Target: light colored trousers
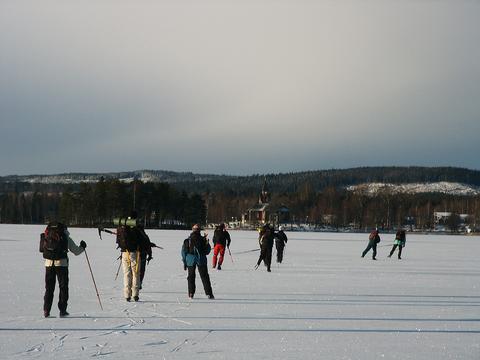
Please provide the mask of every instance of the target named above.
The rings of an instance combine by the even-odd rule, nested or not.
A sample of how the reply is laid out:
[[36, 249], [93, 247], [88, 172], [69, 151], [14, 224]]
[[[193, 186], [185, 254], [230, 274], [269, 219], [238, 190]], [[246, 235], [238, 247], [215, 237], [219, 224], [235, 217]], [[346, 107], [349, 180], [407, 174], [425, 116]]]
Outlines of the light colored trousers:
[[124, 297], [127, 299], [133, 297], [138, 296], [139, 293], [140, 275], [139, 252], [130, 252], [126, 251], [122, 253], [122, 264], [124, 276]]

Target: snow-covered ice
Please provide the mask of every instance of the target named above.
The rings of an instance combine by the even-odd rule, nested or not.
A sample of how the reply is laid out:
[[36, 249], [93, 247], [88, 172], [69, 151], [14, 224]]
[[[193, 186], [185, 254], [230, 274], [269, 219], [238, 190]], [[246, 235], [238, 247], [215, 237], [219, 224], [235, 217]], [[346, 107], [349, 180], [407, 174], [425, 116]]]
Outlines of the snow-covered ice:
[[139, 303], [126, 303], [122, 295], [122, 276], [114, 281], [118, 263], [113, 237], [105, 233], [100, 241], [96, 229], [70, 229], [72, 237], [77, 243], [84, 238], [104, 309], [100, 309], [84, 254], [70, 257], [70, 318], [59, 318], [56, 306], [58, 292], [56, 288], [52, 318], [43, 318], [44, 269], [42, 256], [38, 251], [38, 238], [43, 226], [0, 225], [0, 241], [2, 252], [0, 286], [0, 359], [77, 359], [90, 358], [119, 359], [336, 359], [480, 359], [480, 236], [408, 235], [402, 261], [387, 256], [395, 235], [383, 234], [377, 261], [371, 261], [371, 253], [363, 260], [360, 255], [367, 242], [368, 234], [355, 234], [290, 232], [284, 262], [279, 266], [275, 263], [270, 274], [262, 265], [257, 271], [253, 268], [260, 253], [244, 251], [258, 248], [256, 232], [231, 231], [233, 263], [227, 254], [222, 271], [209, 269], [216, 300], [207, 300], [198, 276], [195, 300], [188, 300], [186, 277], [180, 258], [180, 245], [189, 232], [148, 230], [151, 240], [166, 249], [154, 249], [154, 258], [148, 267]]

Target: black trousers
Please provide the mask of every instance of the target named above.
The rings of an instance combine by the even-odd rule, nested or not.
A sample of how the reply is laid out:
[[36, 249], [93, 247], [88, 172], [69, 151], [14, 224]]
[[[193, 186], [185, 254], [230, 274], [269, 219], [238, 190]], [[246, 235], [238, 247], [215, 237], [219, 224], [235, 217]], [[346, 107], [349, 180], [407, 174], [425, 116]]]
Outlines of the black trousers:
[[369, 243], [366, 249], [363, 251], [362, 256], [363, 257], [367, 254], [370, 249], [374, 249], [373, 250], [372, 258], [374, 259], [376, 258], [377, 250], [377, 243], [373, 242], [369, 242]]
[[398, 251], [398, 257], [400, 260], [402, 251], [403, 248], [402, 245], [394, 244], [389, 255], [391, 257], [396, 249], [398, 245], [399, 250]]
[[60, 311], [64, 312], [67, 308], [69, 295], [68, 288], [69, 277], [68, 276], [68, 266], [52, 266], [50, 267], [45, 267], [46, 270], [45, 275], [45, 284], [44, 307], [44, 311], [50, 312], [52, 306], [53, 300], [56, 281], [56, 278], [58, 278], [59, 288], [59, 298], [58, 307]]
[[283, 255], [285, 244], [282, 242], [279, 241], [275, 243], [277, 252], [277, 262], [280, 263], [281, 263], [283, 259]]
[[147, 261], [147, 253], [143, 252], [141, 252], [140, 257], [140, 288], [142, 285], [145, 274], [146, 267]]
[[257, 265], [261, 265], [260, 264], [263, 259], [264, 264], [267, 266], [267, 270], [270, 270], [271, 264], [272, 252], [273, 246], [265, 246], [260, 248], [260, 255], [258, 261], [257, 260]]
[[[203, 285], [206, 296], [213, 295], [213, 293], [210, 280], [208, 272], [208, 265], [198, 265], [198, 271], [200, 275]], [[195, 271], [197, 266], [193, 265], [188, 267], [188, 275], [187, 279], [188, 285], [188, 292], [190, 296], [194, 296], [196, 288], [195, 281], [196, 274]]]

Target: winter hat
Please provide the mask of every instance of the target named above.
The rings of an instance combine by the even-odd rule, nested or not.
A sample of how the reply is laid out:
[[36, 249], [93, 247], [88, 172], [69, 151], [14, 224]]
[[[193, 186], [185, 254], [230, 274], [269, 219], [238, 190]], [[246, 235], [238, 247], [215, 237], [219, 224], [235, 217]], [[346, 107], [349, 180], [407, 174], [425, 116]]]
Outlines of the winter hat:
[[192, 228], [192, 230], [197, 231], [201, 230], [200, 229], [200, 228], [199, 224], [194, 224]]

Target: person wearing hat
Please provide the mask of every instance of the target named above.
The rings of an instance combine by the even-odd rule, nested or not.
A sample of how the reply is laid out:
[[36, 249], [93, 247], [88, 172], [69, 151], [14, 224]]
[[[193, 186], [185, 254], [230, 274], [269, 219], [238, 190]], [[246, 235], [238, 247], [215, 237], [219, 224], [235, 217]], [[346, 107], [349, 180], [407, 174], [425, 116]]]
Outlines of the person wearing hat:
[[[214, 252], [212, 260], [212, 267], [220, 270], [223, 263], [225, 251], [225, 247], [229, 248], [231, 241], [230, 235], [226, 229], [225, 225], [226, 224], [222, 223], [217, 226], [214, 232], [213, 240], [214, 248]], [[218, 267], [217, 264], [217, 256], [218, 258]]]
[[58, 306], [60, 313], [60, 317], [65, 317], [69, 315], [67, 308], [69, 297], [69, 261], [67, 253], [70, 252], [77, 256], [85, 251], [86, 245], [85, 241], [81, 240], [79, 246], [73, 241], [67, 228], [63, 223], [53, 221], [48, 224], [45, 230], [41, 235], [40, 250], [43, 254], [45, 261], [45, 286], [44, 303], [43, 307], [44, 311], [44, 317], [49, 318], [53, 301], [56, 279], [58, 279], [59, 291], [59, 297]]
[[284, 231], [282, 226], [279, 226], [279, 231], [275, 233], [275, 244], [277, 252], [277, 263], [281, 263], [283, 259], [283, 255], [285, 246], [288, 240], [288, 239]]
[[202, 281], [205, 293], [209, 299], [214, 299], [213, 292], [208, 272], [208, 261], [206, 256], [211, 252], [211, 246], [208, 240], [206, 232], [202, 237], [201, 232], [200, 225], [196, 224], [192, 228], [192, 232], [188, 238], [184, 240], [181, 252], [182, 259], [184, 266], [184, 270], [188, 272], [187, 280], [188, 286], [188, 295], [190, 299], [193, 299], [196, 290], [195, 279], [196, 276], [195, 271], [197, 267]]
[[364, 250], [362, 254], [362, 258], [367, 254], [370, 249], [373, 249], [372, 260], [376, 260], [377, 249], [377, 245], [380, 241], [380, 238], [378, 229], [375, 229], [370, 233], [369, 238], [369, 242], [365, 250]]

